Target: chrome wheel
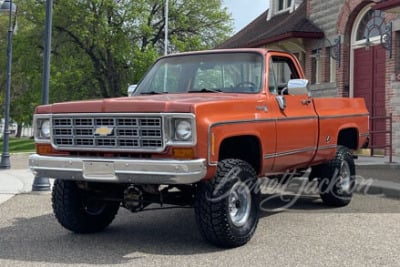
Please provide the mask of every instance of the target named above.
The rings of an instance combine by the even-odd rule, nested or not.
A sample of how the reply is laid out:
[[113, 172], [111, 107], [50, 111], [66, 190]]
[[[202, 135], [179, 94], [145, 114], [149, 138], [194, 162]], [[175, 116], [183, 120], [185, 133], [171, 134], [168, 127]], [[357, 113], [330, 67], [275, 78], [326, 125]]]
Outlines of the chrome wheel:
[[349, 164], [345, 161], [343, 161], [340, 168], [338, 180], [339, 182], [338, 187], [339, 185], [339, 192], [337, 193], [349, 193], [351, 188], [351, 172]]
[[355, 175], [356, 175], [353, 157], [350, 150], [346, 147], [342, 146], [338, 146], [337, 152], [335, 158], [328, 162], [319, 166], [317, 169], [317, 177], [319, 177], [320, 196], [325, 204], [338, 207], [345, 206], [349, 204], [352, 198], [353, 192], [355, 189]]
[[229, 216], [231, 221], [235, 226], [240, 227], [246, 224], [246, 223], [249, 218], [251, 210], [251, 193], [249, 189], [245, 184], [241, 182], [237, 182], [232, 188], [229, 195], [229, 202], [228, 206], [229, 210]]

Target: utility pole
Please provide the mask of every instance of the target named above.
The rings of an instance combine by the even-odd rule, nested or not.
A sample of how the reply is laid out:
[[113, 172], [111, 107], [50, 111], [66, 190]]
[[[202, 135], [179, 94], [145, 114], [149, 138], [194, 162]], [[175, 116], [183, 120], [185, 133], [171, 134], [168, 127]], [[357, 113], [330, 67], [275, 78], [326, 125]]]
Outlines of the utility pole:
[[165, 29], [164, 50], [164, 55], [167, 55], [168, 53], [168, 32], [169, 14], [169, 0], [165, 0], [165, 26], [164, 31]]

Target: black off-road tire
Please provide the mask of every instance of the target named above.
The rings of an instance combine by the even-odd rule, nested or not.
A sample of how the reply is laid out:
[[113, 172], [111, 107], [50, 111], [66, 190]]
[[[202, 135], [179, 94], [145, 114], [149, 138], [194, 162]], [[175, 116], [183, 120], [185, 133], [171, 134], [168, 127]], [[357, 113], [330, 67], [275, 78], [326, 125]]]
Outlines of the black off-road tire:
[[92, 198], [90, 192], [80, 189], [74, 181], [56, 180], [55, 181], [52, 193], [52, 205], [55, 216], [60, 224], [65, 228], [73, 232], [85, 234], [86, 233], [93, 233], [101, 231], [109, 225], [113, 220], [119, 209], [119, 202], [108, 202]]
[[256, 230], [259, 218], [259, 213], [260, 191], [257, 182], [257, 175], [251, 165], [244, 161], [236, 159], [228, 159], [219, 162], [216, 177], [211, 180], [200, 182], [198, 188], [195, 199], [195, 208], [196, 222], [201, 234], [206, 240], [215, 245], [220, 247], [231, 248], [241, 246], [247, 243], [251, 238]]
[[336, 156], [334, 159], [325, 164], [322, 164], [316, 167], [314, 171], [319, 181], [320, 197], [326, 205], [339, 207], [348, 205], [351, 201], [355, 185], [355, 180], [356, 174], [353, 156], [348, 148], [343, 146], [338, 146]]

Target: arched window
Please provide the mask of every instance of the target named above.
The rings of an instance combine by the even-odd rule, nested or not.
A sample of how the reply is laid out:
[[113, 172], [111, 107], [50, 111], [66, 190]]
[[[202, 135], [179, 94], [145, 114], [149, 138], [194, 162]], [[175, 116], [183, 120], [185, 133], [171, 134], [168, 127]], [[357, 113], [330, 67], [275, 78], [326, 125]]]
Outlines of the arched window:
[[365, 39], [369, 39], [373, 37], [379, 36], [385, 31], [385, 27], [384, 14], [382, 11], [378, 10], [369, 10], [364, 16], [361, 20], [358, 27], [356, 37], [356, 41], [364, 40]]

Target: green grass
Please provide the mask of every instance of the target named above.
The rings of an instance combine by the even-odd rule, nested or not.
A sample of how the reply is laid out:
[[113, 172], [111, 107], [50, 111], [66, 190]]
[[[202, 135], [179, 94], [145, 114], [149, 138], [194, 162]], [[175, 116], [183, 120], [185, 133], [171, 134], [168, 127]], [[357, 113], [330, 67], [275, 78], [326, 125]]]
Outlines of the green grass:
[[[34, 140], [29, 138], [10, 138], [9, 141], [9, 153], [31, 152], [33, 152], [35, 151], [35, 147]], [[4, 139], [0, 138], [0, 154], [3, 150], [3, 140]]]

